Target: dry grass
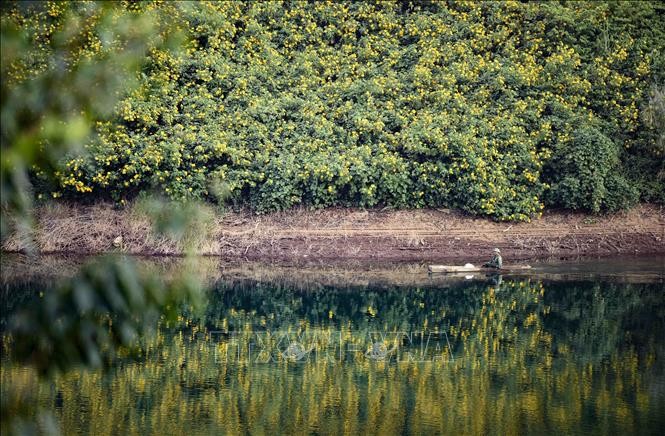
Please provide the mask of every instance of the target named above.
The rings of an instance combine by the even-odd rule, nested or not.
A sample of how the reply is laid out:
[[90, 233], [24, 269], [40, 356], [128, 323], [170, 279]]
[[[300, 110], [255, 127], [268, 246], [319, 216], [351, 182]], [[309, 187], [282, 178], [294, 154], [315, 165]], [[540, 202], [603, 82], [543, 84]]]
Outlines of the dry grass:
[[[186, 230], [180, 237], [165, 235], [155, 232], [149, 216], [134, 205], [123, 209], [115, 209], [112, 205], [104, 203], [93, 205], [72, 205], [64, 203], [49, 203], [37, 210], [37, 220], [33, 241], [28, 240], [24, 233], [14, 233], [5, 240], [2, 247], [4, 251], [26, 251], [31, 243], [42, 253], [83, 253], [122, 252], [136, 254], [167, 255], [181, 255], [188, 249], [201, 254], [213, 254], [219, 251], [218, 236], [215, 231], [220, 228], [216, 218], [209, 209], [204, 208], [199, 210], [191, 228]], [[119, 236], [122, 242], [114, 244]]]
[[[608, 216], [596, 216], [569, 212], [549, 211], [539, 220], [529, 223], [499, 223], [447, 210], [372, 210], [333, 208], [321, 210], [296, 209], [267, 215], [257, 215], [247, 211], [219, 214], [206, 207], [198, 208], [189, 228], [181, 237], [166, 236], [155, 232], [146, 211], [136, 205], [117, 210], [109, 204], [77, 205], [62, 203], [49, 203], [37, 210], [37, 226], [32, 238], [26, 238], [26, 233], [15, 233], [3, 242], [3, 251], [26, 251], [32, 239], [38, 251], [49, 253], [94, 253], [118, 251], [135, 254], [162, 255], [180, 255], [188, 251], [205, 255], [220, 255], [228, 258], [331, 259], [338, 258], [411, 259], [432, 260], [439, 257], [484, 257], [494, 245], [517, 256], [526, 257], [566, 254], [604, 254], [634, 252], [665, 252], [665, 212], [661, 206], [641, 205], [631, 210]], [[114, 239], [122, 237], [122, 243], [115, 247]]]

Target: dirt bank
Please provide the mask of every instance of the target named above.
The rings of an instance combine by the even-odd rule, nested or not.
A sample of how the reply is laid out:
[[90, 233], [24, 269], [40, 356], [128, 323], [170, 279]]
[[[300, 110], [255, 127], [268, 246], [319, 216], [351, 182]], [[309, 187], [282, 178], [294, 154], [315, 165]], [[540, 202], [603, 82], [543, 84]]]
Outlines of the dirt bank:
[[[471, 280], [487, 282], [493, 279], [485, 273], [441, 274], [427, 274], [427, 262], [366, 262], [362, 260], [341, 260], [337, 262], [314, 260], [295, 264], [265, 261], [232, 261], [219, 257], [200, 257], [195, 263], [185, 266], [183, 258], [171, 257], [140, 256], [132, 258], [138, 270], [151, 275], [170, 278], [182, 273], [182, 268], [186, 267], [200, 279], [205, 288], [215, 287], [217, 282], [234, 283], [263, 283], [283, 286], [290, 289], [307, 290], [321, 289], [328, 286], [337, 287], [381, 288], [386, 287], [444, 287]], [[505, 278], [561, 281], [576, 280], [609, 281], [613, 283], [665, 283], [665, 255], [628, 256], [563, 260], [530, 260], [533, 269], [522, 271], [502, 273]], [[29, 289], [38, 284], [55, 283], [70, 277], [91, 260], [87, 256], [47, 255], [34, 257], [20, 254], [5, 254], [0, 261], [0, 295], [8, 290], [7, 286], [17, 286]]]
[[[475, 261], [486, 258], [493, 247], [500, 247], [505, 259], [518, 259], [596, 255], [665, 253], [665, 209], [659, 206], [641, 205], [632, 210], [602, 217], [561, 211], [547, 211], [540, 220], [529, 223], [498, 223], [447, 210], [414, 210], [408, 211], [341, 209], [310, 210], [302, 209], [260, 216], [245, 212], [232, 212], [219, 217], [198, 235], [195, 245], [197, 253], [233, 259], [256, 259], [295, 262], [314, 260], [439, 261], [457, 259]], [[12, 236], [3, 243], [4, 251], [22, 251], [31, 239], [40, 251], [50, 253], [80, 253], [91, 254], [116, 250], [134, 254], [175, 255], [182, 253], [182, 245], [170, 239], [152, 235], [149, 222], [129, 210], [115, 210], [109, 205], [82, 206], [61, 204], [37, 210], [38, 222], [37, 229], [31, 238]], [[113, 241], [122, 236], [122, 243], [115, 247]]]

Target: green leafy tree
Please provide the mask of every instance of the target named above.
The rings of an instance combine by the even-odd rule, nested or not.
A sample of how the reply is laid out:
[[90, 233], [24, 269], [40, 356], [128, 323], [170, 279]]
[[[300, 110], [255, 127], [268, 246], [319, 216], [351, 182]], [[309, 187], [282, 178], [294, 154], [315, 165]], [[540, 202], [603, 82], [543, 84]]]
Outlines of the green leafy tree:
[[[8, 233], [11, 224], [29, 230], [32, 220], [33, 180], [56, 186], [61, 175], [61, 160], [68, 155], [79, 161], [96, 158], [83, 154], [83, 147], [94, 135], [94, 124], [103, 122], [112, 112], [120, 96], [130, 92], [138, 77], [148, 51], [156, 49], [169, 50], [169, 44], [178, 44], [177, 31], [167, 17], [158, 17], [159, 12], [134, 3], [70, 2], [3, 2], [1, 30], [2, 56], [1, 159], [2, 239]], [[115, 355], [137, 346], [137, 338], [163, 317], [172, 318], [184, 304], [197, 304], [199, 282], [183, 271], [172, 280], [159, 280], [139, 274], [127, 260], [105, 259], [86, 267], [81, 274], [45, 295], [43, 303], [23, 311], [14, 318], [9, 328], [14, 353], [18, 359], [33, 366], [44, 376], [80, 365], [95, 367], [111, 362]], [[24, 434], [42, 430], [57, 434], [57, 429], [46, 414], [36, 413], [31, 399], [12, 389], [2, 394], [2, 431]], [[175, 211], [173, 223], [164, 218], [157, 220], [157, 228], [178, 238], [193, 234], [187, 225], [197, 216], [181, 204]], [[34, 424], [24, 420], [26, 415], [36, 419]]]
[[33, 194], [29, 176], [30, 172], [51, 183], [57, 176], [60, 163], [65, 155], [72, 153], [79, 156], [94, 129], [94, 123], [103, 120], [112, 114], [119, 95], [131, 89], [137, 79], [136, 70], [143, 65], [147, 51], [152, 47], [168, 48], [167, 43], [178, 42], [173, 33], [149, 11], [134, 11], [116, 4], [87, 1], [70, 3], [56, 2], [9, 2], [2, 5], [2, 90], [1, 126], [2, 167], [2, 236], [8, 231], [7, 225], [11, 218], [21, 223], [29, 220]]

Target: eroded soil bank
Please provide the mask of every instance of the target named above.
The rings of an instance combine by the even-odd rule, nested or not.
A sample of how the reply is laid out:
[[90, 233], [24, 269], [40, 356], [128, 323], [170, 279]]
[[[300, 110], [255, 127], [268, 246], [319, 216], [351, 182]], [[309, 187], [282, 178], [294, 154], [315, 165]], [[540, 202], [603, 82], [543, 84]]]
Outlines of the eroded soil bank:
[[[607, 216], [599, 216], [557, 211], [547, 211], [541, 219], [528, 223], [499, 223], [447, 210], [413, 210], [407, 211], [344, 209], [307, 210], [303, 209], [258, 216], [248, 212], [230, 212], [216, 217], [214, 221], [196, 233], [193, 242], [194, 251], [199, 254], [239, 260], [271, 260], [292, 263], [315, 260], [416, 261], [432, 262], [450, 260], [478, 261], [488, 257], [493, 247], [500, 248], [505, 259], [513, 260], [532, 258], [648, 254], [665, 253], [665, 209], [661, 206], [641, 205], [631, 210]], [[4, 242], [2, 249], [10, 252], [23, 251], [32, 243], [40, 252], [91, 254], [113, 251], [147, 255], [177, 255], [183, 253], [183, 244], [169, 238], [153, 235], [149, 221], [128, 210], [116, 210], [107, 204], [88, 206], [58, 204], [37, 210], [37, 227], [32, 235], [13, 235]]]

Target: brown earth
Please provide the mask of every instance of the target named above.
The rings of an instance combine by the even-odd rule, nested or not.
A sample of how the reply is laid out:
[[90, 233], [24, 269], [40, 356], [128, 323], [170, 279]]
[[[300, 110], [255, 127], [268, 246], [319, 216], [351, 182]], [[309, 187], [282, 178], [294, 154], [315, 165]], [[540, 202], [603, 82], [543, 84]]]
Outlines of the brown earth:
[[[320, 210], [299, 209], [267, 215], [255, 215], [249, 212], [230, 212], [218, 217], [195, 236], [193, 246], [196, 253], [234, 259], [285, 261], [289, 263], [325, 260], [400, 261], [439, 261], [456, 259], [474, 262], [487, 258], [494, 246], [500, 248], [505, 261], [533, 258], [665, 253], [665, 209], [661, 206], [641, 205], [631, 210], [607, 216], [599, 216], [563, 211], [547, 211], [541, 218], [530, 223], [498, 223], [486, 219], [470, 217], [451, 210], [369, 210], [336, 208]], [[5, 240], [2, 247], [6, 252], [25, 251], [31, 244], [44, 253], [80, 253], [90, 254], [112, 251], [121, 251], [134, 254], [173, 255], [183, 254], [183, 243], [153, 234], [148, 220], [127, 209], [118, 211], [105, 204], [90, 206], [57, 204], [37, 210], [37, 229], [31, 237], [14, 235]], [[120, 235], [123, 241], [115, 247], [113, 242]]]
[[587, 215], [551, 211], [535, 222], [508, 224], [465, 216], [460, 213], [444, 210], [386, 211], [352, 211], [340, 209], [305, 212], [276, 214], [267, 218], [227, 217], [220, 241], [237, 256], [258, 257], [282, 257], [347, 258], [393, 260], [432, 260], [458, 258], [478, 259], [488, 257], [493, 246], [500, 248], [504, 258], [526, 258], [552, 256], [652, 253], [665, 253], [665, 215], [663, 209], [650, 206], [642, 206], [631, 211], [607, 217], [592, 217]]

